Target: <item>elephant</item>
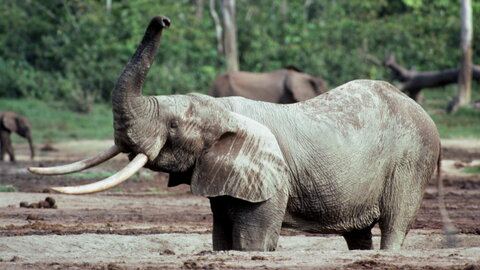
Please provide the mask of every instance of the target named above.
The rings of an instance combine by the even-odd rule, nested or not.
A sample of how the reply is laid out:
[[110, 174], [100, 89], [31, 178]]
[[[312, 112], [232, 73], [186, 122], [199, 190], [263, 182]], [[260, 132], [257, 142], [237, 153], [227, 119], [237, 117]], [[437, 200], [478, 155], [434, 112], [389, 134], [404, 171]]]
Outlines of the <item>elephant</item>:
[[131, 163], [105, 180], [81, 186], [51, 187], [53, 191], [69, 194], [85, 194], [107, 190], [125, 181], [142, 167], [169, 173], [169, 186], [184, 184], [190, 185], [192, 193], [209, 198], [213, 219], [212, 241], [214, 250], [275, 251], [282, 226], [310, 232], [339, 234], [343, 236], [349, 249], [373, 249], [371, 228], [378, 223], [381, 233], [380, 249], [400, 249], [418, 211], [426, 185], [440, 164], [440, 138], [435, 124], [421, 106], [387, 82], [368, 80], [354, 80], [309, 100], [287, 105], [256, 101], [240, 97], [216, 98], [202, 94], [143, 96], [141, 88], [158, 50], [163, 30], [171, 24], [169, 18], [158, 16], [151, 20], [137, 49], [119, 77], [112, 91], [112, 103], [114, 123], [114, 145], [97, 155], [74, 163], [56, 167], [32, 167], [28, 169], [33, 173], [48, 175], [72, 173], [95, 166], [121, 153], [128, 154]]
[[30, 150], [30, 156], [33, 161], [35, 153], [29, 121], [26, 117], [10, 111], [6, 111], [4, 112], [0, 112], [0, 161], [4, 161], [5, 152], [8, 153], [11, 163], [16, 161], [12, 144], [10, 137], [11, 133], [14, 132], [18, 134], [18, 135], [27, 139], [29, 144]]
[[290, 67], [267, 73], [235, 72], [228, 72], [218, 75], [214, 81], [208, 95], [215, 97], [240, 96], [255, 100], [284, 104], [294, 103], [310, 99], [327, 91], [326, 83], [321, 79], [299, 71], [298, 69]]

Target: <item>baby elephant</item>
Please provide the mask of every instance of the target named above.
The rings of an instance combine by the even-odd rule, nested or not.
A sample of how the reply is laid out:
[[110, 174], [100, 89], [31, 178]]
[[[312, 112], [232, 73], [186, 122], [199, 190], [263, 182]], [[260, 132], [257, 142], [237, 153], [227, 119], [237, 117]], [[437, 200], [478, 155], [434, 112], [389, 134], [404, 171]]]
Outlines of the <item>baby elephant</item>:
[[194, 194], [209, 198], [213, 215], [213, 250], [275, 250], [282, 225], [312, 232], [342, 234], [350, 249], [373, 249], [371, 228], [378, 223], [381, 231], [381, 249], [399, 249], [419, 209], [426, 184], [432, 176], [440, 159], [440, 139], [434, 122], [419, 105], [388, 83], [369, 80], [352, 81], [307, 101], [286, 105], [255, 101], [239, 97], [215, 98], [200, 94], [160, 96], [143, 96], [141, 92], [142, 85], [155, 56], [163, 29], [169, 26], [170, 20], [164, 17], [154, 17], [151, 21], [139, 46], [117, 81], [112, 93], [115, 145], [94, 157], [72, 164], [51, 168], [29, 168], [32, 172], [42, 174], [62, 174], [78, 171], [98, 164], [122, 152], [128, 154], [131, 160], [130, 164], [116, 174], [102, 181], [83, 186], [52, 188], [56, 191], [69, 194], [85, 194], [109, 189], [126, 180], [142, 167], [170, 173], [169, 186], [188, 184]]
[[9, 153], [10, 161], [15, 162], [15, 157], [13, 148], [12, 143], [10, 137], [11, 133], [14, 132], [23, 137], [27, 139], [30, 147], [31, 159], [33, 159], [35, 154], [32, 138], [30, 125], [26, 117], [15, 113], [10, 111], [6, 111], [4, 112], [0, 112], [0, 161], [4, 160], [5, 153]]

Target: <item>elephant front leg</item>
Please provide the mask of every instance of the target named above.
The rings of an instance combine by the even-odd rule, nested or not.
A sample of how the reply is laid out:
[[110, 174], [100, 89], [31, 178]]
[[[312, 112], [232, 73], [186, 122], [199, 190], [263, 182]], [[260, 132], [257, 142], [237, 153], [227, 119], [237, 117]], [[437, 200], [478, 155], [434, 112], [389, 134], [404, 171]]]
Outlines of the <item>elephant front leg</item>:
[[280, 234], [281, 226], [285, 211], [287, 198], [282, 196], [276, 196], [264, 202], [256, 203], [249, 202], [226, 196], [210, 198], [211, 207], [213, 214], [213, 250], [225, 250], [262, 251], [272, 251], [276, 249], [278, 239]]
[[2, 162], [4, 160], [5, 152], [9, 155], [10, 159], [11, 162], [15, 162], [14, 150], [13, 149], [12, 143], [10, 137], [10, 132], [2, 131], [0, 131], [0, 157]]
[[213, 227], [212, 234], [213, 246], [213, 250], [217, 251], [220, 250], [231, 250], [233, 246], [232, 241], [232, 223], [231, 219], [228, 214], [228, 210], [222, 202], [226, 200], [224, 196], [219, 198], [211, 198], [210, 201], [211, 205], [211, 209], [213, 213]]

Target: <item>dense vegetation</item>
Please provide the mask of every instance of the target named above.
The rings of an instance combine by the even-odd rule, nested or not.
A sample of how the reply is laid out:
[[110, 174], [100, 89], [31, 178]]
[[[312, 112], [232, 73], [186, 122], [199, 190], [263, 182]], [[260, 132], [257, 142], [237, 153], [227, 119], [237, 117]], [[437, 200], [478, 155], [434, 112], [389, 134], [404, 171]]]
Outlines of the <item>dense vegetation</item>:
[[[175, 92], [206, 91], [215, 75], [225, 70], [223, 57], [217, 53], [214, 26], [208, 11], [208, 1], [206, 1], [202, 17], [197, 16], [195, 0], [164, 0], [114, 1], [111, 13], [106, 12], [104, 0], [79, 0], [19, 1], [1, 0], [0, 27], [0, 97], [30, 97], [50, 100], [54, 98], [71, 99], [78, 101], [94, 99], [107, 101], [114, 82], [136, 47], [150, 18], [158, 14], [164, 14], [172, 18], [172, 27], [164, 37], [162, 47], [145, 88], [148, 93], [164, 94]], [[454, 67], [458, 65], [460, 53], [459, 44], [459, 5], [457, 1], [443, 0], [411, 0], [315, 1], [305, 10], [303, 1], [287, 1], [286, 13], [281, 10], [282, 1], [272, 0], [261, 1], [237, 0], [237, 14], [238, 36], [241, 69], [251, 71], [268, 71], [288, 65], [294, 65], [310, 73], [323, 76], [331, 87], [356, 78], [389, 79], [388, 71], [368, 60], [373, 57], [383, 61], [386, 52], [394, 52], [399, 62], [407, 66], [413, 66], [418, 70], [434, 70]], [[473, 1], [474, 18], [480, 17], [480, 2]], [[474, 62], [480, 62], [480, 45], [474, 50]], [[480, 44], [480, 35], [476, 35], [474, 44]]]
[[[18, 1], [0, 0], [0, 99], [1, 109], [16, 108], [31, 118], [39, 118], [41, 114], [69, 109], [75, 111], [88, 111], [94, 102], [106, 103], [109, 99], [111, 89], [122, 69], [133, 53], [150, 18], [155, 15], [166, 15], [172, 19], [172, 26], [164, 35], [160, 51], [147, 79], [144, 93], [151, 94], [185, 93], [194, 91], [206, 92], [215, 76], [225, 70], [224, 56], [217, 54], [214, 24], [209, 13], [208, 1], [204, 1], [203, 14], [199, 14], [195, 0], [114, 0], [111, 11], [107, 12], [104, 0], [50, 0], [46, 1], [24, 0]], [[459, 2], [448, 0], [364, 0], [360, 1], [342, 0], [314, 1], [305, 9], [305, 3], [311, 1], [289, 0], [236, 0], [240, 66], [242, 70], [263, 72], [293, 65], [309, 73], [323, 77], [331, 88], [353, 79], [364, 78], [389, 80], [390, 72], [381, 65], [387, 52], [394, 52], [400, 65], [420, 70], [439, 70], [458, 66], [460, 57]], [[65, 112], [57, 124], [46, 121], [41, 125], [35, 120], [37, 128], [53, 125], [57, 128], [68, 129], [75, 136], [98, 136], [91, 134], [75, 133], [70, 126], [62, 126], [62, 121], [83, 126], [83, 121], [96, 121], [91, 115], [102, 114], [110, 121], [98, 119], [98, 124], [112, 126], [108, 105], [94, 109], [85, 120]], [[447, 102], [456, 92], [452, 87], [444, 96], [432, 95], [441, 102], [425, 103], [434, 109]], [[474, 24], [480, 15], [480, 1], [472, 1]], [[480, 46], [475, 46], [473, 54], [473, 62], [480, 65]], [[52, 133], [48, 130], [41, 140], [58, 139]], [[467, 119], [480, 118], [478, 113], [467, 111]], [[480, 35], [474, 32], [474, 44], [480, 44]], [[51, 106], [53, 100], [62, 100], [64, 104]], [[478, 96], [478, 85], [474, 85], [474, 101]], [[40, 100], [48, 105], [40, 105], [33, 100]], [[459, 124], [458, 120], [452, 120], [452, 125]], [[20, 98], [24, 101], [18, 104], [15, 100]]]

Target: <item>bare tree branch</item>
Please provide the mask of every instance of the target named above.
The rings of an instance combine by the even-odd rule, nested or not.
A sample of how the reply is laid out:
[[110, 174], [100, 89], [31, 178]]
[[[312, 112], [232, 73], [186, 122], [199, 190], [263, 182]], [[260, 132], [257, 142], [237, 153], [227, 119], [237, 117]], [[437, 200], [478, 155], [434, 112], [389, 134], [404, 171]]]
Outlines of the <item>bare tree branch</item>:
[[[423, 88], [428, 88], [439, 87], [458, 82], [459, 68], [450, 69], [441, 71], [435, 71], [421, 72], [414, 70], [409, 70], [401, 66], [397, 63], [393, 54], [390, 55], [384, 65], [392, 71], [393, 78], [403, 83], [398, 86], [400, 90], [407, 93], [414, 100], [418, 101], [418, 96]], [[480, 82], [480, 66], [472, 66], [472, 78]]]

